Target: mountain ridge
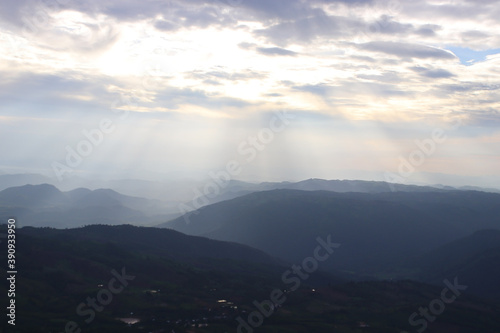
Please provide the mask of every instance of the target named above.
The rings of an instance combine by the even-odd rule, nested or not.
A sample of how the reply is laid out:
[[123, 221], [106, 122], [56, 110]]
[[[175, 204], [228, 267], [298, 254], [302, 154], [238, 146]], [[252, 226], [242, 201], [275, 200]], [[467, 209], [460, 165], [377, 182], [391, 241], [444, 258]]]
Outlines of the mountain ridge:
[[200, 235], [220, 240], [229, 240], [249, 245], [289, 261], [300, 259], [304, 256], [316, 237], [331, 234], [335, 242], [342, 244], [333, 270], [354, 271], [363, 274], [380, 271], [413, 256], [421, 255], [433, 249], [482, 229], [500, 228], [500, 223], [494, 218], [500, 214], [500, 194], [468, 191], [418, 192], [356, 193], [341, 193], [324, 191], [273, 190], [252, 193], [245, 196], [203, 207], [196, 212], [159, 225], [193, 235]]

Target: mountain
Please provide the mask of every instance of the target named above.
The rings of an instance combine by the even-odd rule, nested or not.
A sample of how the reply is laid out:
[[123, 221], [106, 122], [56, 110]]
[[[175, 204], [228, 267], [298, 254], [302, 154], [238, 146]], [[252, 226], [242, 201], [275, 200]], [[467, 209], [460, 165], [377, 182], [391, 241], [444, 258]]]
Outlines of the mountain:
[[[24, 226], [75, 227], [88, 224], [102, 223], [113, 224], [130, 223], [140, 225], [153, 225], [165, 220], [176, 218], [182, 214], [180, 207], [181, 198], [194, 198], [197, 187], [193, 184], [169, 183], [126, 180], [108, 182], [113, 186], [132, 192], [148, 193], [148, 189], [161, 193], [168, 193], [167, 197], [162, 201], [120, 194], [114, 190], [98, 188], [93, 190], [86, 188], [78, 188], [63, 192], [51, 184], [26, 185], [7, 188], [0, 192], [0, 217], [17, 216]], [[392, 190], [399, 191], [422, 191], [426, 190], [443, 191], [439, 189], [414, 186], [391, 184], [383, 182], [352, 181], [311, 179], [296, 183], [268, 183], [254, 184], [233, 180], [229, 181], [216, 198], [207, 199], [207, 203], [225, 201], [250, 193], [273, 189], [288, 188], [306, 190], [324, 190], [340, 192], [348, 192], [352, 191], [372, 193], [378, 193]], [[13, 177], [19, 181], [26, 180], [45, 179], [41, 176], [33, 175], [22, 177]]]
[[[69, 321], [75, 322], [85, 332], [127, 332], [131, 329], [115, 318], [138, 317], [159, 329], [169, 327], [179, 332], [186, 332], [184, 326], [193, 319], [208, 317], [212, 319], [221, 318], [225, 311], [235, 312], [226, 305], [217, 302], [222, 299], [245, 300], [259, 293], [259, 287], [271, 290], [273, 281], [278, 281], [283, 267], [274, 259], [265, 253], [242, 245], [215, 241], [186, 235], [166, 229], [140, 228], [127, 225], [113, 226], [94, 225], [82, 228], [60, 230], [56, 229], [24, 227], [16, 230], [16, 260], [18, 273], [16, 282], [18, 289], [16, 293], [17, 315], [16, 332], [62, 332]], [[108, 296], [114, 298], [112, 302], [107, 303], [105, 312], [92, 311], [90, 306], [77, 310], [79, 306], [92, 296], [100, 300], [99, 290], [107, 290]], [[131, 276], [124, 291], [109, 293], [111, 286], [115, 291], [123, 280], [116, 276]], [[6, 284], [2, 283], [0, 287], [2, 294], [7, 295]], [[2, 246], [1, 258], [7, 260], [3, 253], [7, 253]], [[8, 276], [3, 266], [0, 270], [4, 276]], [[95, 320], [87, 321], [94, 312]], [[0, 232], [7, 233], [4, 224]], [[182, 325], [173, 323], [182, 319]], [[143, 331], [138, 327], [133, 332]]]
[[462, 186], [457, 189], [471, 191], [469, 190], [475, 191], [479, 191], [495, 193], [500, 193], [500, 189], [494, 188], [471, 186]]
[[49, 184], [41, 184], [39, 185], [27, 185], [8, 188], [0, 192], [0, 218], [4, 219], [14, 215], [23, 226], [47, 226], [63, 228], [80, 226], [90, 224], [116, 224], [131, 223], [144, 225], [172, 217], [163, 210], [162, 202], [124, 195], [109, 189], [102, 189], [92, 190], [80, 188], [66, 192], [62, 192], [54, 186]]
[[[453, 188], [449, 188], [396, 184], [380, 181], [342, 180], [309, 179], [304, 181], [294, 182], [274, 182], [250, 183], [233, 180], [228, 181], [225, 185], [220, 186], [220, 194], [215, 197], [210, 197], [204, 196], [204, 201], [211, 204], [236, 198], [250, 193], [280, 189], [289, 189], [309, 191], [316, 191], [320, 190], [345, 193], [344, 192], [374, 193], [395, 192], [430, 192], [434, 191], [439, 192], [451, 189], [456, 190]], [[202, 192], [203, 185], [200, 185], [198, 194]], [[213, 181], [207, 181], [204, 185], [208, 184]]]
[[420, 270], [414, 277], [415, 278], [429, 283], [438, 284], [442, 283], [442, 276], [458, 276], [464, 285], [468, 286], [468, 292], [487, 298], [494, 298], [500, 301], [500, 286], [498, 282], [500, 281], [500, 230], [480, 230], [471, 235], [449, 243], [434, 250], [418, 258], [417, 262], [411, 263]]
[[[414, 331], [418, 327], [408, 319], [423, 306], [430, 307], [434, 298], [440, 297], [444, 286], [433, 286], [411, 281], [343, 283], [331, 275], [315, 271], [301, 281], [297, 277], [287, 282], [282, 276], [291, 272], [291, 264], [283, 264], [262, 252], [242, 245], [189, 236], [170, 230], [122, 225], [110, 226], [95, 225], [82, 228], [62, 230], [26, 227], [17, 229], [16, 259], [18, 272], [16, 282], [16, 333], [37, 332], [161, 332], [191, 333], [240, 332], [278, 332], [317, 333], [388, 332]], [[496, 333], [500, 324], [499, 305], [462, 293], [456, 302], [446, 305], [446, 311], [431, 322], [425, 322], [428, 333]], [[0, 293], [7, 295], [8, 284], [1, 283]], [[5, 320], [0, 330], [10, 332]], [[6, 251], [1, 250], [0, 259], [6, 261]], [[269, 299], [277, 299], [280, 303], [273, 306]], [[5, 226], [0, 225], [0, 233], [7, 233]], [[0, 272], [6, 276], [5, 268], [1, 265]], [[258, 324], [254, 330], [249, 323]]]
[[46, 184], [41, 184], [39, 185], [27, 185], [16, 187], [10, 187], [0, 192], [0, 205], [6, 207], [10, 206], [32, 208], [51, 207], [69, 204], [69, 199], [60, 191], [52, 185]]
[[92, 225], [86, 227], [71, 229], [59, 229], [26, 227], [21, 229], [20, 235], [46, 239], [55, 242], [62, 241], [69, 244], [87, 241], [110, 244], [119, 244], [120, 248], [139, 253], [154, 253], [163, 257], [177, 260], [198, 262], [199, 258], [225, 259], [238, 260], [269, 264], [278, 264], [277, 260], [263, 252], [241, 244], [217, 241], [206, 238], [186, 235], [173, 230], [141, 227], [126, 225], [111, 226], [103, 225]]
[[291, 262], [301, 260], [309, 255], [317, 238], [330, 236], [332, 242], [341, 244], [333, 260], [328, 265], [328, 269], [356, 275], [373, 275], [403, 263], [410, 258], [423, 254], [447, 243], [483, 229], [500, 229], [498, 218], [500, 214], [500, 194], [468, 191], [405, 192], [369, 193], [342, 193], [319, 191], [274, 190], [249, 194], [245, 196], [207, 206], [169, 222], [159, 225], [188, 234], [205, 236], [213, 239], [238, 242], [260, 249], [272, 255]]
[[400, 191], [406, 192], [421, 191], [470, 190], [500, 193], [499, 189], [465, 186], [457, 188], [441, 185], [417, 185], [393, 184], [381, 181], [341, 180], [329, 180], [313, 178], [297, 182], [271, 182], [255, 183], [236, 180], [209, 179], [201, 180], [180, 179], [172, 180], [155, 180], [157, 181], [133, 179], [99, 180], [82, 178], [74, 175], [61, 181], [37, 174], [6, 174], [0, 176], [0, 191], [7, 188], [28, 185], [51, 184], [64, 191], [70, 191], [80, 188], [87, 188], [93, 190], [104, 188], [113, 190], [122, 194], [134, 197], [139, 197], [157, 201], [161, 207], [161, 214], [175, 215], [180, 216], [182, 212], [178, 205], [185, 204], [191, 204], [196, 197], [204, 194], [204, 187], [213, 182], [219, 184], [223, 181], [223, 185], [219, 186], [220, 193], [215, 197], [206, 197], [207, 205], [231, 199], [254, 192], [278, 189], [293, 189], [314, 191], [321, 190], [340, 192], [351, 192], [374, 193]]
[[92, 193], [92, 190], [91, 190], [87, 188], [77, 188], [66, 192], [66, 195], [71, 199], [69, 200], [75, 201], [79, 200], [88, 195]]
[[279, 183], [263, 183], [264, 188], [269, 190], [274, 189], [291, 189], [311, 191], [316, 191], [321, 190], [325, 191], [342, 192], [378, 193], [391, 192], [422, 192], [441, 191], [444, 190], [436, 187], [397, 184], [380, 181], [345, 180], [308, 179], [303, 181], [292, 183], [285, 182]]

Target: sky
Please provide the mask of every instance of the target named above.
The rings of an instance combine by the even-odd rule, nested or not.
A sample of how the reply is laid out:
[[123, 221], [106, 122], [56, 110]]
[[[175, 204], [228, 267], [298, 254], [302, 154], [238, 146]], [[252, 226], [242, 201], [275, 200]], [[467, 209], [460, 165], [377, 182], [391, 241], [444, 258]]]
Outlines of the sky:
[[409, 1], [339, 0], [193, 0], [187, 1], [127, 0], [19, 0], [2, 2], [0, 13], [0, 172], [7, 173], [39, 173], [62, 180], [73, 177], [161, 179], [199, 179], [227, 173], [231, 178], [254, 181], [298, 180], [310, 178], [383, 180], [404, 183], [437, 183], [500, 186], [500, 1], [444, 0]]

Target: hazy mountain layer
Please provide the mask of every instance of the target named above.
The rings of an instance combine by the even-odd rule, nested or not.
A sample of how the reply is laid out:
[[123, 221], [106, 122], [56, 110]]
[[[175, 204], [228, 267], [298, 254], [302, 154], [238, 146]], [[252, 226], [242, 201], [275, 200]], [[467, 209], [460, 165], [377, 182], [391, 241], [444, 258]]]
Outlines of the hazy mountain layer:
[[369, 194], [363, 193], [340, 193], [319, 191], [275, 190], [255, 193], [231, 200], [204, 207], [195, 212], [161, 225], [192, 235], [203, 235], [214, 239], [238, 242], [252, 246], [289, 261], [301, 260], [309, 254], [317, 237], [331, 237], [332, 242], [341, 244], [333, 260], [328, 265], [328, 269], [361, 274], [373, 274], [398, 266], [413, 257], [424, 254], [433, 249], [482, 229], [500, 229], [500, 194], [468, 191], [416, 192], [396, 192]]

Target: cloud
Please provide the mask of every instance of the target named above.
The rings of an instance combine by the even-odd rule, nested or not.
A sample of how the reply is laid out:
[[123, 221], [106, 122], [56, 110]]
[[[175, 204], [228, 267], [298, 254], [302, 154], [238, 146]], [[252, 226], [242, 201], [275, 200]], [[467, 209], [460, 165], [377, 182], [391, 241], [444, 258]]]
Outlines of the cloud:
[[238, 44], [238, 47], [245, 50], [256, 50], [258, 54], [259, 53], [266, 56], [294, 56], [298, 55], [298, 53], [293, 51], [278, 47], [258, 47], [257, 44], [253, 43], [244, 42]]
[[500, 83], [496, 82], [496, 83], [461, 82], [460, 84], [445, 84], [440, 86], [440, 88], [448, 93], [462, 93], [467, 92], [472, 94], [470, 95], [477, 95], [478, 93], [485, 92], [500, 91]]
[[398, 34], [406, 34], [414, 30], [414, 26], [408, 23], [404, 24], [393, 20], [389, 15], [383, 15], [367, 25], [367, 31], [372, 33], [391, 34], [391, 35]]
[[[336, 139], [330, 123], [318, 132], [304, 130], [315, 118], [323, 126], [324, 118], [341, 118], [352, 125], [339, 146], [363, 133], [363, 121], [377, 121], [375, 128], [384, 132], [384, 125], [393, 124], [397, 133], [390, 137], [389, 146], [410, 135], [428, 135], [428, 129], [458, 114], [477, 126], [477, 132], [498, 127], [500, 91], [499, 55], [495, 56], [500, 40], [500, 8], [497, 1], [486, 0], [479, 5], [472, 0], [443, 1], [307, 0], [142, 0], [20, 0], [5, 2], [0, 13], [0, 70], [0, 112], [5, 116], [33, 119], [29, 128], [16, 125], [20, 121], [13, 121], [1, 128], [19, 133], [16, 138], [38, 132], [37, 140], [25, 140], [18, 156], [6, 150], [6, 160], [15, 164], [26, 151], [35, 156], [43, 154], [43, 149], [28, 141], [43, 141], [44, 146], [63, 145], [55, 154], [64, 154], [64, 146], [73, 135], [78, 143], [82, 128], [92, 128], [104, 114], [110, 114], [113, 103], [120, 94], [132, 100], [132, 119], [113, 136], [132, 144], [139, 139], [146, 143], [159, 142], [143, 162], [165, 170], [165, 165], [186, 169], [189, 162], [177, 162], [174, 158], [178, 141], [191, 148], [197, 166], [210, 155], [216, 165], [220, 156], [210, 149], [210, 143], [237, 147], [233, 134], [242, 132], [242, 139], [257, 129], [244, 126], [281, 109], [293, 109], [304, 125], [300, 133], [291, 131], [299, 140], [289, 147], [291, 159], [311, 155], [319, 164], [328, 165], [330, 161], [323, 159], [324, 148]], [[380, 145], [367, 142], [370, 151], [359, 148], [360, 153], [376, 157]], [[308, 139], [319, 143], [318, 154], [314, 155], [309, 147], [301, 148]], [[66, 123], [72, 121], [71, 131], [63, 125], [44, 127], [40, 123]], [[239, 122], [242, 130], [226, 131], [231, 121]], [[140, 160], [126, 148], [122, 159]], [[358, 164], [370, 165], [370, 161], [360, 157]], [[56, 127], [61, 133], [44, 137]], [[141, 144], [135, 143], [140, 154], [145, 150]], [[419, 128], [418, 133], [408, 133], [410, 128]], [[167, 139], [173, 132], [179, 140]], [[277, 166], [283, 171], [290, 163]], [[197, 150], [201, 143], [206, 150]], [[172, 154], [165, 154], [162, 145]], [[211, 141], [221, 133], [220, 140]]]
[[166, 87], [157, 93], [154, 100], [154, 105], [160, 105], [165, 108], [169, 109], [173, 111], [182, 112], [187, 110], [181, 108], [182, 106], [193, 105], [218, 112], [224, 112], [224, 108], [246, 108], [255, 104], [241, 99], [218, 95], [210, 94], [202, 90], [198, 89], [183, 88], [181, 89], [174, 87]]
[[294, 86], [293, 89], [304, 92], [306, 92], [325, 97], [329, 96], [332, 92], [334, 88], [334, 87], [326, 85], [327, 84], [315, 84], [317, 85], [312, 85]]
[[454, 77], [455, 75], [448, 71], [443, 69], [431, 69], [433, 70], [428, 70], [423, 73], [423, 74], [425, 77], [434, 78], [447, 78]]
[[175, 23], [174, 23], [164, 20], [159, 20], [154, 23], [154, 27], [162, 31], [173, 31], [178, 29], [179, 27], [180, 26]]
[[[477, 105], [468, 107], [465, 111], [466, 111], [467, 117], [466, 121], [468, 125], [475, 126], [479, 126], [485, 128], [492, 127], [500, 130], [500, 112], [498, 109], [479, 104]], [[483, 130], [482, 132], [484, 133], [487, 131]]]
[[398, 73], [394, 72], [386, 72], [378, 75], [360, 74], [359, 73], [356, 77], [360, 79], [373, 81], [377, 82], [381, 82], [388, 83], [396, 84], [403, 81], [404, 80]]
[[82, 78], [75, 72], [68, 72], [49, 74], [20, 73], [0, 83], [0, 102], [11, 106], [3, 112], [15, 115], [25, 114], [41, 118], [56, 118], [64, 115], [81, 113], [88, 114], [99, 110], [108, 109], [116, 98], [116, 95], [108, 91], [106, 87], [116, 82], [113, 78], [102, 76], [89, 76]]
[[414, 95], [413, 91], [403, 90], [390, 83], [376, 82], [362, 82], [358, 80], [350, 79], [352, 80], [345, 80], [337, 81], [335, 85], [321, 84], [311, 85], [293, 86], [293, 90], [313, 94], [319, 96], [330, 106], [343, 107], [356, 104], [357, 105], [362, 105], [363, 103], [360, 98], [365, 98], [370, 100], [377, 99], [384, 99], [392, 97], [408, 97]]
[[425, 24], [421, 26], [416, 30], [415, 29], [415, 34], [422, 36], [428, 37], [432, 37], [436, 35], [436, 31], [438, 31], [442, 29], [442, 27], [438, 25], [430, 24]]
[[3, 24], [7, 25], [11, 27], [15, 27], [20, 28], [24, 26], [26, 21], [33, 17], [33, 13], [29, 16], [27, 15], [26, 10], [28, 8], [34, 8], [38, 3], [34, 0], [21, 0], [17, 1], [10, 1], [2, 3], [2, 10], [0, 10], [0, 18]]
[[264, 48], [260, 47], [262, 48], [257, 48], [257, 51], [262, 54], [270, 56], [296, 56], [297, 54], [298, 53], [278, 47]]
[[282, 46], [294, 43], [300, 43], [311, 44], [317, 39], [323, 37], [346, 37], [354, 35], [357, 32], [365, 29], [362, 22], [341, 16], [331, 16], [327, 15], [322, 11], [318, 9], [312, 16], [304, 18], [299, 18], [295, 20], [281, 22], [270, 26], [264, 29], [258, 29], [254, 31], [255, 35], [260, 37], [264, 37], [270, 42]]
[[370, 42], [358, 45], [358, 49], [374, 52], [384, 53], [402, 58], [406, 58], [411, 59], [415, 58], [424, 59], [455, 59], [455, 56], [450, 52], [437, 48], [424, 45], [397, 42], [383, 41], [378, 41], [374, 42]]
[[450, 78], [455, 76], [454, 74], [444, 69], [429, 69], [424, 67], [420, 67], [416, 66], [418, 67], [412, 67], [411, 69], [416, 72], [425, 77], [432, 78]]
[[475, 30], [468, 30], [470, 31], [466, 31], [461, 34], [464, 40], [467, 41], [475, 40], [480, 39], [484, 39], [490, 37], [491, 35], [487, 33], [481, 31]]
[[247, 70], [236, 72], [232, 72], [224, 70], [224, 68], [218, 68], [208, 71], [194, 71], [188, 74], [189, 77], [202, 80], [213, 80], [214, 82], [229, 81], [233, 82], [238, 81], [244, 81], [258, 79], [263, 79], [267, 77], [265, 73], [253, 71], [254, 70]]

